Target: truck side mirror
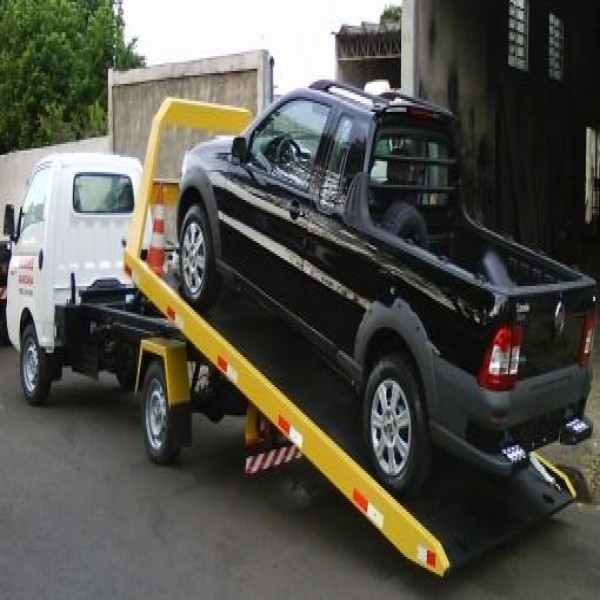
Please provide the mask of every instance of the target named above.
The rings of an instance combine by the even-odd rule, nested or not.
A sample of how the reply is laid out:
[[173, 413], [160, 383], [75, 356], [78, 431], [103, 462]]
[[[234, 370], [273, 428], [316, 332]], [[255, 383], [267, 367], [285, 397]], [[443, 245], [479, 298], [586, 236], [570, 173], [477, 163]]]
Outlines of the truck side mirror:
[[232, 157], [241, 163], [245, 161], [247, 156], [247, 151], [248, 151], [246, 138], [242, 136], [238, 136], [233, 139], [232, 146]]
[[15, 231], [14, 212], [14, 206], [11, 204], [7, 204], [5, 208], [3, 232], [5, 236], [9, 237], [14, 242]]

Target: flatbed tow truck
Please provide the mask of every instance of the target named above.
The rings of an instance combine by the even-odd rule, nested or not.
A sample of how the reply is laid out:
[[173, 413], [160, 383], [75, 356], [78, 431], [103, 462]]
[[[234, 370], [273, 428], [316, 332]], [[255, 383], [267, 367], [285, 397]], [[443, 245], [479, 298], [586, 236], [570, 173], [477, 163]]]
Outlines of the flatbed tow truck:
[[[246, 443], [262, 451], [247, 458], [246, 473], [252, 473], [300, 455], [307, 458], [405, 557], [436, 575], [444, 576], [569, 505], [577, 497], [569, 478], [542, 457], [532, 452], [527, 465], [509, 479], [495, 478], [447, 456], [438, 456], [429, 479], [419, 496], [408, 500], [394, 497], [374, 479], [360, 439], [360, 411], [350, 385], [312, 351], [305, 340], [240, 294], [228, 293], [206, 314], [199, 314], [180, 297], [173, 273], [160, 277], [143, 260], [143, 240], [149, 210], [160, 194], [167, 208], [177, 201], [177, 183], [155, 180], [161, 139], [167, 126], [195, 128], [217, 133], [236, 134], [251, 120], [249, 111], [171, 98], [165, 100], [153, 121], [142, 176], [140, 191], [124, 253], [124, 267], [134, 287], [99, 287], [82, 292], [77, 300], [73, 283], [71, 302], [56, 308], [57, 338], [68, 356], [85, 356], [84, 348], [99, 348], [126, 341], [139, 352], [135, 389], [142, 392], [142, 414], [146, 445], [151, 461], [169, 463], [191, 440], [191, 415], [199, 410], [211, 415], [198, 393], [202, 373], [213, 373], [217, 382], [211, 401], [229, 403], [228, 413], [246, 414]], [[97, 356], [91, 360], [71, 360], [72, 369], [94, 375], [99, 370]]]

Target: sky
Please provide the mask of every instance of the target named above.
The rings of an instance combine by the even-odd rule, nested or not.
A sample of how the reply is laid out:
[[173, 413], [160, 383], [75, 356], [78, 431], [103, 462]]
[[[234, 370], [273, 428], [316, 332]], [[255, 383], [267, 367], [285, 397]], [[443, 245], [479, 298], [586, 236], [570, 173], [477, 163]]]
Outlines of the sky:
[[358, 25], [363, 21], [378, 22], [381, 14], [387, 4], [401, 4], [399, 0], [130, 0], [123, 0], [126, 39], [138, 38], [137, 50], [146, 57], [148, 65], [191, 60], [258, 49], [267, 49], [275, 59], [275, 93], [283, 93], [321, 78], [332, 78], [335, 74], [335, 41], [332, 32], [337, 32], [342, 24]]

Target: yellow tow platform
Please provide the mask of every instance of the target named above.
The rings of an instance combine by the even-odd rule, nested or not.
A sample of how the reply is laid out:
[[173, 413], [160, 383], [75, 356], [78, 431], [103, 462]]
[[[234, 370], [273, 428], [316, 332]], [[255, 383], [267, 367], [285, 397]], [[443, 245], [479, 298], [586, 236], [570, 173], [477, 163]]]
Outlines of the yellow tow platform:
[[[384, 489], [361, 465], [360, 458], [335, 436], [324, 429], [324, 419], [318, 419], [289, 393], [285, 394], [242, 353], [234, 335], [220, 330], [192, 309], [169, 285], [150, 270], [140, 256], [148, 209], [154, 200], [155, 174], [162, 135], [166, 127], [193, 127], [217, 133], [237, 134], [252, 118], [249, 112], [242, 109], [168, 98], [154, 118], [146, 154], [140, 197], [135, 209], [131, 231], [125, 251], [125, 264], [135, 285], [177, 328], [185, 340], [191, 344], [241, 392], [253, 406], [283, 432], [313, 464], [404, 556], [435, 574], [442, 576], [452, 568], [465, 563], [484, 550], [566, 505], [574, 498], [569, 481], [548, 463], [543, 463], [557, 483], [552, 487], [530, 468], [509, 485], [486, 481], [467, 482], [461, 473], [450, 475], [444, 467], [444, 482], [437, 481], [424, 492], [425, 500], [403, 504]], [[154, 339], [142, 342], [140, 366], [145, 357], [152, 355], [163, 358], [170, 405], [189, 402], [189, 395], [183, 391], [182, 380], [187, 383], [184, 344], [173, 344], [167, 340]], [[500, 493], [500, 504], [491, 505], [489, 517], [472, 514], [483, 509], [476, 495], [487, 486], [489, 498], [498, 497], [498, 489], [508, 489]], [[506, 518], [507, 502], [502, 494], [510, 494], [509, 502], [515, 515], [504, 533], [504, 527], [494, 529], [493, 522]], [[177, 194], [173, 186], [164, 183], [166, 204], [176, 202]], [[541, 496], [550, 494], [553, 489], [552, 506], [545, 506]], [[489, 521], [492, 532], [482, 531]]]

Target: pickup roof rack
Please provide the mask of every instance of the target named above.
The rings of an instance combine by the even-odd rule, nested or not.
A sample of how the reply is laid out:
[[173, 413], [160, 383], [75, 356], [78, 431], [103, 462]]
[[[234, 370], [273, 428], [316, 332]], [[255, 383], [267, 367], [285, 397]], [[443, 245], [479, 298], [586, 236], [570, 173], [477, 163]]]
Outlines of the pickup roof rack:
[[[208, 316], [196, 313], [180, 296], [174, 283], [155, 274], [141, 257], [145, 221], [154, 200], [155, 176], [162, 134], [166, 126], [182, 126], [236, 134], [251, 120], [246, 110], [167, 98], [153, 120], [139, 195], [125, 252], [125, 270], [130, 273], [137, 291], [153, 305], [168, 326], [162, 328], [153, 317], [146, 325], [138, 319], [129, 329], [143, 332], [145, 328], [152, 337], [141, 341], [137, 387], [151, 362], [159, 362], [165, 373], [171, 439], [178, 440], [178, 448], [191, 443], [191, 403], [187, 368], [188, 352], [200, 355], [247, 399], [249, 417], [260, 413], [273, 424], [404, 556], [440, 577], [567, 506], [575, 497], [574, 487], [563, 473], [537, 455], [510, 480], [500, 480], [445, 458], [441, 460], [420, 498], [402, 501], [392, 495], [376, 481], [364, 456], [353, 405], [352, 390], [292, 333], [283, 332], [279, 322], [271, 322], [262, 313], [252, 318], [248, 307], [226, 297]], [[388, 101], [337, 82], [322, 81], [314, 83], [311, 89], [330, 90], [334, 85], [378, 102]], [[105, 313], [111, 321], [127, 328], [129, 313], [112, 309]], [[164, 193], [166, 205], [177, 203], [177, 186], [170, 186]], [[282, 351], [293, 352], [293, 361], [281, 361]], [[100, 320], [102, 307], [87, 307]], [[329, 402], [319, 401], [325, 389]], [[319, 374], [306, 379], [305, 372]]]
[[384, 111], [387, 109], [405, 105], [421, 108], [446, 116], [452, 116], [451, 112], [445, 108], [423, 100], [409, 96], [398, 90], [390, 90], [377, 95], [372, 94], [352, 85], [346, 83], [324, 79], [313, 83], [308, 87], [314, 90], [333, 94], [347, 98], [355, 98], [359, 101], [370, 102], [374, 110], [378, 111]]

